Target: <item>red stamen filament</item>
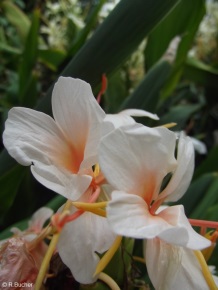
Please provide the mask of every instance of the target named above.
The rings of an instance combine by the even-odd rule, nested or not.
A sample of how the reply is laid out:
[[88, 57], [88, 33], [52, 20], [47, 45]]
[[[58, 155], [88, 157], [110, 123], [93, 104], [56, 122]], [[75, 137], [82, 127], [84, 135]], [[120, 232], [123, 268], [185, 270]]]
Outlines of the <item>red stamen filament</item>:
[[218, 222], [214, 221], [196, 220], [198, 219], [189, 219], [190, 224], [193, 226], [201, 227], [205, 228], [209, 228], [218, 229]]
[[[70, 222], [76, 219], [84, 213], [85, 211], [81, 209], [78, 209], [77, 211], [70, 215], [67, 215], [62, 218], [61, 221], [57, 222], [57, 225], [56, 225], [55, 225], [58, 231], [60, 232], [66, 223]], [[100, 192], [100, 187], [97, 187], [96, 189], [90, 197], [88, 201], [88, 203], [92, 203], [96, 201], [99, 196]], [[55, 221], [55, 216], [53, 216], [53, 221]], [[59, 215], [58, 213], [57, 215]], [[54, 223], [56, 224], [56, 222]], [[58, 216], [57, 217], [58, 219]]]
[[217, 230], [212, 234], [210, 239], [212, 243], [215, 243], [218, 238], [218, 230]]
[[105, 92], [107, 88], [107, 79], [105, 74], [102, 74], [102, 83], [100, 92], [99, 92], [97, 97], [97, 101], [100, 105], [101, 97]]
[[[193, 219], [189, 219], [189, 221], [192, 226], [199, 227], [201, 228], [200, 233], [203, 236], [205, 236], [207, 229], [208, 228], [214, 229], [218, 229], [218, 222], [212, 221], [197, 220]], [[216, 241], [218, 234], [217, 235], [215, 241]]]

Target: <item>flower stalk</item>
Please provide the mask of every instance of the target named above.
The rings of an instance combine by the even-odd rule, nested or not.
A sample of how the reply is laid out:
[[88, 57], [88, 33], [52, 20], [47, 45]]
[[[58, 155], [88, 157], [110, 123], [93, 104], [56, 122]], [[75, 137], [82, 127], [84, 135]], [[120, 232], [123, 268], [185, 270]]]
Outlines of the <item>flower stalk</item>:
[[116, 290], [120, 290], [120, 289], [116, 282], [108, 275], [102, 272], [100, 273], [99, 274], [98, 279], [102, 281], [109, 286], [110, 289]]
[[[48, 269], [49, 268], [49, 264], [53, 254], [56, 248], [61, 232], [58, 232], [54, 234], [51, 241], [49, 245], [45, 256], [43, 260], [37, 277], [35, 285], [35, 290], [40, 290]], [[71, 201], [69, 200], [68, 200], [65, 205], [63, 211], [63, 212], [69, 209], [71, 205]]]
[[122, 236], [117, 236], [114, 242], [110, 248], [105, 254], [99, 262], [96, 268], [94, 275], [95, 276], [97, 275], [104, 270], [104, 269], [108, 264], [114, 255], [115, 253], [118, 249], [120, 245], [122, 240]]
[[218, 289], [216, 285], [209, 269], [202, 253], [200, 252], [202, 251], [194, 251], [195, 254], [201, 266], [204, 277], [208, 285], [210, 290], [216, 290]]

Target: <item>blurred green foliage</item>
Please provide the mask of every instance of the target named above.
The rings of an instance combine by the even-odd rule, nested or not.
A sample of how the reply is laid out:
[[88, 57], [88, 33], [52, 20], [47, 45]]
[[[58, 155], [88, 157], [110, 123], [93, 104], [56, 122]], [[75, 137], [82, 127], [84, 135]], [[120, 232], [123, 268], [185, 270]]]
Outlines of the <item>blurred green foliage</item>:
[[[0, 74], [1, 78], [0, 91], [0, 127], [2, 135], [8, 110], [14, 106], [24, 106], [37, 109], [52, 114], [50, 101], [53, 82], [61, 75], [81, 78], [90, 83], [96, 95], [99, 89], [102, 74], [106, 73], [108, 80], [108, 89], [101, 103], [106, 112], [113, 113], [126, 108], [138, 108], [147, 110], [158, 114], [160, 118], [159, 122], [140, 119], [144, 124], [152, 126], [173, 122], [178, 123], [172, 130], [183, 130], [189, 135], [203, 141], [209, 153], [201, 154], [196, 151], [196, 168], [193, 181], [186, 195], [178, 202], [184, 204], [188, 217], [218, 221], [218, 109], [218, 52], [217, 39], [218, 31], [215, 21], [211, 25], [216, 25], [210, 39], [203, 34], [209, 17], [203, 0], [155, 0], [122, 0], [107, 17], [101, 16], [106, 0], [87, 1], [63, 0], [58, 2], [46, 1], [20, 1], [5, 0], [0, 3], [0, 55]], [[59, 197], [36, 182], [27, 170], [16, 164], [9, 156], [1, 143], [0, 166], [0, 229], [4, 229], [16, 222], [27, 218], [35, 210], [46, 203], [56, 211], [63, 202], [63, 198]], [[207, 37], [207, 51], [204, 47], [204, 37]], [[172, 41], [177, 36], [177, 45], [172, 46]], [[8, 233], [6, 229], [0, 237], [4, 238]], [[136, 284], [137, 274], [131, 281]], [[218, 12], [218, 7], [215, 2], [214, 11]], [[217, 260], [212, 261], [218, 266]]]

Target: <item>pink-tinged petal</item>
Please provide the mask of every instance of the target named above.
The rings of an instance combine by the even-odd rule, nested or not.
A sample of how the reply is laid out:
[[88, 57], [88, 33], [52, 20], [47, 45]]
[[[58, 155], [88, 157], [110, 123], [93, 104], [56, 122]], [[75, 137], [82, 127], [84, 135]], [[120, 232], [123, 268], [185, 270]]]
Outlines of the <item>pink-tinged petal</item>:
[[180, 135], [178, 146], [178, 155], [177, 157], [178, 165], [169, 183], [163, 192], [159, 195], [159, 199], [164, 199], [167, 201], [176, 201], [182, 197], [188, 188], [190, 184], [192, 177], [194, 169], [194, 149], [193, 144], [190, 138], [185, 136], [182, 132]]
[[85, 165], [83, 163], [81, 167], [89, 167], [93, 165], [97, 162], [96, 151], [100, 136], [100, 126], [105, 114], [93, 96], [91, 88], [89, 84], [79, 79], [75, 79], [68, 77], [60, 77], [54, 87], [52, 95], [52, 105], [54, 118], [62, 130], [71, 145], [79, 160], [77, 161], [81, 164], [84, 159]]
[[[75, 279], [79, 282], [83, 284], [89, 284], [95, 282], [97, 278], [93, 278], [94, 273], [97, 265], [100, 259], [96, 253], [102, 253], [109, 249], [115, 239], [115, 235], [111, 231], [108, 225], [107, 219], [90, 213], [86, 212], [74, 221], [67, 224], [65, 226], [61, 233], [61, 235], [58, 244], [58, 249], [60, 256], [63, 261], [70, 269]], [[75, 212], [72, 208], [71, 213]]]
[[175, 134], [164, 128], [150, 128], [143, 126], [132, 126], [119, 128], [102, 138], [99, 148], [99, 160], [100, 166], [106, 178], [116, 189], [131, 193], [137, 194], [144, 197], [149, 204], [158, 195], [162, 181], [166, 174], [174, 169], [176, 162], [174, 156], [174, 152], [170, 149], [175, 147]]
[[169, 227], [168, 223], [163, 219], [158, 216], [150, 215], [148, 207], [145, 201], [140, 197], [136, 195], [129, 194], [121, 191], [114, 191], [112, 194], [112, 200], [108, 203], [107, 210], [107, 217], [110, 225], [112, 229], [116, 234], [134, 238], [153, 238]]
[[[4, 244], [1, 245], [0, 250], [0, 286], [3, 282], [20, 283], [28, 282], [34, 284], [37, 277], [40, 266], [47, 250], [47, 245], [43, 242], [38, 243], [36, 247], [29, 252], [28, 246], [28, 242], [24, 238], [18, 237], [8, 239]], [[13, 288], [8, 287], [7, 289], [18, 289], [17, 287]]]
[[87, 189], [92, 181], [92, 177], [88, 175], [73, 174], [68, 171], [61, 168], [58, 168], [52, 165], [47, 165], [40, 163], [31, 166], [31, 171], [35, 178], [42, 184], [48, 188], [52, 190], [73, 201], [77, 200]]
[[200, 250], [209, 247], [212, 243], [207, 239], [195, 232], [191, 226], [184, 212], [184, 208], [181, 204], [176, 206], [172, 206], [165, 209], [158, 213], [158, 216], [167, 222], [170, 226], [159, 234], [158, 237], [166, 242], [180, 246], [186, 247], [191, 249]]
[[164, 242], [157, 238], [145, 241], [144, 244], [144, 248], [148, 273], [153, 285], [156, 290], [182, 290], [186, 289], [191, 290], [209, 290], [209, 288], [202, 273], [201, 267], [193, 251], [179, 246], [174, 246]]
[[38, 209], [33, 215], [31, 219], [28, 224], [28, 230], [33, 231], [36, 233], [39, 233], [42, 229], [45, 222], [52, 216], [53, 212], [53, 210], [47, 207], [43, 207], [39, 209]]
[[112, 229], [116, 234], [136, 238], [151, 239], [155, 237], [158, 237], [169, 243], [193, 249], [202, 249], [210, 246], [211, 242], [207, 239], [201, 236], [194, 231], [188, 221], [185, 215], [183, 206], [174, 206], [166, 208], [156, 215], [151, 214], [147, 204], [141, 197], [120, 191], [114, 191], [112, 194], [112, 198], [107, 207], [107, 217]]
[[37, 160], [46, 164], [51, 163], [61, 166], [67, 167], [67, 162], [72, 159], [70, 156], [70, 149], [62, 133], [52, 118], [45, 114], [31, 109], [16, 107], [18, 108], [13, 108], [9, 111], [8, 118], [5, 124], [5, 130], [3, 134], [3, 142], [10, 155], [23, 165], [29, 165]]

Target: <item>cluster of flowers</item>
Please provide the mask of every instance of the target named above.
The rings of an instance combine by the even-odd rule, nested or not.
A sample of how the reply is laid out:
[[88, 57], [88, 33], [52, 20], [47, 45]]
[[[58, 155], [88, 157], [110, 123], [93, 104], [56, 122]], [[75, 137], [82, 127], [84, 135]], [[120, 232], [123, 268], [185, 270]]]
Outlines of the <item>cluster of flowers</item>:
[[[179, 136], [165, 127], [150, 128], [135, 122], [131, 116], [145, 116], [157, 119], [156, 115], [140, 110], [127, 110], [114, 115], [106, 115], [97, 102], [92, 93], [90, 85], [81, 80], [61, 77], [55, 85], [52, 96], [52, 106], [54, 119], [43, 113], [25, 108], [14, 108], [10, 110], [3, 137], [4, 144], [10, 155], [23, 165], [30, 166], [32, 173], [37, 180], [48, 188], [63, 196], [68, 200], [52, 218], [52, 227], [60, 231], [57, 249], [62, 260], [70, 269], [75, 279], [82, 284], [90, 284], [96, 282], [100, 271], [98, 267], [100, 259], [97, 253], [101, 254], [112, 248], [123, 236], [139, 239], [143, 239], [144, 255], [149, 276], [156, 289], [210, 289], [208, 283], [203, 274], [200, 262], [194, 250], [200, 250], [210, 246], [211, 242], [194, 231], [185, 215], [183, 205], [168, 206], [162, 206], [163, 202], [177, 201], [186, 191], [190, 183], [194, 168], [194, 153], [192, 141], [182, 133]], [[39, 228], [41, 229], [43, 221], [53, 214], [44, 209], [41, 210]], [[4, 243], [0, 252], [0, 269], [5, 257], [5, 246], [11, 239]], [[35, 239], [25, 239], [26, 248], [31, 248]], [[26, 234], [21, 233], [17, 235], [21, 241]], [[1, 279], [5, 280], [1, 273]]]

